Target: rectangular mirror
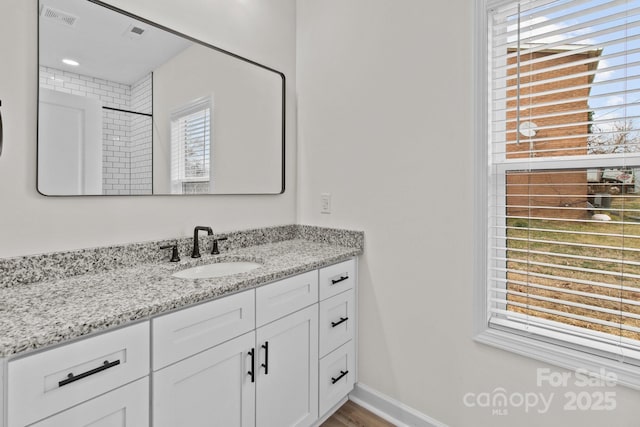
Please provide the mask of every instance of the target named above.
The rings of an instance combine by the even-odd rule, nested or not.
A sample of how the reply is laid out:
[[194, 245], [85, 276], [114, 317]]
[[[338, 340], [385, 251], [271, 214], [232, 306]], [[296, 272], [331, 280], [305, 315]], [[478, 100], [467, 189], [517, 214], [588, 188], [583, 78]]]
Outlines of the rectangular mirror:
[[282, 73], [95, 0], [39, 0], [38, 192], [50, 196], [104, 195], [231, 194], [278, 194], [284, 192], [284, 99], [285, 79]]

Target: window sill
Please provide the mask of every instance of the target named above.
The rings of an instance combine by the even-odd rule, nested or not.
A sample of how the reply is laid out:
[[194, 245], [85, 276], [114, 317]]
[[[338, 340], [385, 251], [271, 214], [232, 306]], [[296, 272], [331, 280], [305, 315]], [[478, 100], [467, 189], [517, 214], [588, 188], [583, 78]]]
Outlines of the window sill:
[[486, 328], [474, 337], [474, 341], [527, 357], [562, 368], [571, 370], [584, 369], [600, 379], [602, 374], [608, 375], [615, 374], [617, 378], [617, 384], [640, 391], [640, 369], [636, 366], [623, 363], [615, 360], [586, 353], [575, 349], [569, 348], [502, 330], [490, 328]]

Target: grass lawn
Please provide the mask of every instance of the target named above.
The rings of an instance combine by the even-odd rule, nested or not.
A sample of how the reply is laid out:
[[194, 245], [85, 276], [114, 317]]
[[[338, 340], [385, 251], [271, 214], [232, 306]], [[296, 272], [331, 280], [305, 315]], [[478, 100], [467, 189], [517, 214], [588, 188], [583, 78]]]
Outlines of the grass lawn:
[[[640, 340], [640, 332], [622, 329], [607, 322], [640, 328], [640, 221], [640, 195], [629, 194], [613, 197], [611, 209], [597, 212], [609, 214], [611, 222], [564, 220], [508, 218], [507, 245], [508, 268], [507, 279], [508, 300], [513, 302], [507, 309], [551, 320], [634, 339]], [[624, 316], [620, 320], [620, 311], [628, 312], [639, 317]], [[562, 313], [580, 316], [577, 320]]]

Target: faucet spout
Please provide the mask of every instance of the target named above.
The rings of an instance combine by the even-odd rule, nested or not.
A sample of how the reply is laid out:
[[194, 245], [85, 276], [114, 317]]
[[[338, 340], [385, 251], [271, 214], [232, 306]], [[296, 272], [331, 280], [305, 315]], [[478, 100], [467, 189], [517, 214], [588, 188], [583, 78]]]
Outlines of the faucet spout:
[[199, 241], [198, 237], [199, 235], [199, 231], [207, 231], [208, 235], [212, 235], [213, 233], [211, 227], [201, 226], [196, 226], [194, 229], [194, 235], [193, 240], [194, 240], [192, 253], [191, 256], [193, 258], [199, 258], [201, 257], [199, 249]]

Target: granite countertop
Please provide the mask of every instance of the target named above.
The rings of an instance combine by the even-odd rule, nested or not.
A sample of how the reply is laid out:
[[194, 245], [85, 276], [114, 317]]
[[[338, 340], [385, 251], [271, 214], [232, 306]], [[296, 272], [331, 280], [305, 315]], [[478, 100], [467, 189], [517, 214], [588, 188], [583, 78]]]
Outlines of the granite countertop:
[[[0, 357], [12, 356], [134, 321], [147, 319], [151, 316], [258, 286], [293, 275], [342, 261], [362, 253], [362, 248], [337, 245], [297, 238], [289, 240], [230, 250], [220, 255], [204, 255], [196, 260], [186, 257], [179, 263], [158, 262], [71, 277], [48, 280], [0, 289]], [[258, 262], [264, 266], [248, 272], [224, 277], [206, 279], [180, 279], [171, 276], [174, 272], [197, 265], [234, 260]]]

